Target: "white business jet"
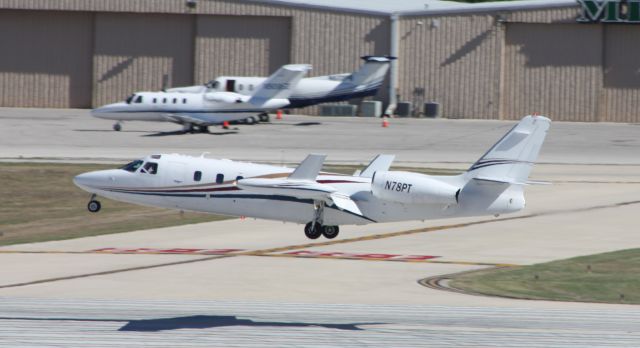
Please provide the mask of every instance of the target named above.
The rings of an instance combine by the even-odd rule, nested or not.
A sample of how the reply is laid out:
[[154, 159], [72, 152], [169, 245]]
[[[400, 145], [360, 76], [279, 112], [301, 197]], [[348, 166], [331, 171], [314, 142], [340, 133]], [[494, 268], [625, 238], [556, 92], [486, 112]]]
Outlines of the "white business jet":
[[244, 216], [306, 224], [304, 230], [307, 237], [313, 239], [323, 236], [330, 239], [338, 235], [340, 225], [490, 215], [516, 212], [526, 207], [523, 191], [550, 125], [550, 119], [540, 116], [526, 116], [463, 174], [451, 176], [434, 176], [402, 171], [389, 171], [394, 155], [379, 155], [356, 176], [320, 172], [325, 155], [310, 155], [295, 169], [276, 166], [211, 159], [171, 154], [153, 155], [134, 161], [119, 169], [96, 171], [75, 176], [74, 182], [77, 186], [93, 194], [88, 206], [90, 212], [100, 211], [100, 203], [94, 198], [99, 195], [116, 200], [143, 205], [237, 216]]
[[310, 69], [310, 64], [284, 65], [249, 95], [232, 92], [216, 91], [208, 91], [204, 93], [154, 92], [138, 92], [128, 97], [126, 101], [107, 105], [94, 109], [91, 113], [94, 117], [119, 121], [112, 127], [117, 131], [121, 130], [121, 121], [148, 121], [171, 122], [183, 125], [185, 131], [192, 131], [197, 126], [199, 131], [206, 132], [211, 125], [219, 125], [226, 121], [244, 120], [249, 116], [282, 108], [290, 104], [289, 98], [293, 89]]
[[[289, 99], [290, 104], [282, 108], [297, 108], [329, 102], [343, 101], [355, 98], [362, 98], [375, 95], [383, 83], [390, 66], [390, 62], [397, 58], [388, 56], [363, 56], [364, 63], [356, 72], [304, 78], [295, 86]], [[167, 89], [166, 92], [197, 93], [204, 93], [212, 91], [237, 93], [245, 95], [249, 95], [265, 81], [266, 77], [221, 76], [203, 85]], [[258, 116], [260, 121], [269, 121], [268, 113], [262, 113]]]

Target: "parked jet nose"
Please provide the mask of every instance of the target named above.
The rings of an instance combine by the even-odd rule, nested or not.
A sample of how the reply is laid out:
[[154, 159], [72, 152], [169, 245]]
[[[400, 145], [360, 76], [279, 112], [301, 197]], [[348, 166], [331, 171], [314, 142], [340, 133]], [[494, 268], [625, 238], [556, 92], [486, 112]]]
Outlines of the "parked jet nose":
[[124, 102], [119, 102], [117, 103], [109, 104], [96, 108], [91, 111], [91, 115], [94, 117], [106, 119], [117, 119], [113, 117], [116, 116], [118, 112], [121, 112], [127, 109], [128, 104]]

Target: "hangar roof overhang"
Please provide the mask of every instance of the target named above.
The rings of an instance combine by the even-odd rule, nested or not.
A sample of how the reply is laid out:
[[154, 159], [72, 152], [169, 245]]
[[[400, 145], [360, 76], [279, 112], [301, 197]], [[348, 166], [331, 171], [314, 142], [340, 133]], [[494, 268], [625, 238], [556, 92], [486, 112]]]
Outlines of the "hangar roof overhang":
[[463, 13], [527, 10], [544, 9], [564, 7], [573, 7], [578, 5], [577, 0], [530, 0], [502, 1], [482, 3], [463, 3], [450, 1], [432, 0], [399, 0], [395, 1], [385, 0], [250, 0], [253, 2], [269, 4], [345, 12], [375, 15], [397, 15], [401, 16], [420, 15], [433, 15]]

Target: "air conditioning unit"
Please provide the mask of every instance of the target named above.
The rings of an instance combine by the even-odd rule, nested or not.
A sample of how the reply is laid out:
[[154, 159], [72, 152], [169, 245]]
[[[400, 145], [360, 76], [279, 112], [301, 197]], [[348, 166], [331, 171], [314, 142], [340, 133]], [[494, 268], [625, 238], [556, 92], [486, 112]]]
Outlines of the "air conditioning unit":
[[355, 105], [343, 104], [329, 104], [325, 105], [320, 105], [320, 116], [355, 116], [357, 108]]

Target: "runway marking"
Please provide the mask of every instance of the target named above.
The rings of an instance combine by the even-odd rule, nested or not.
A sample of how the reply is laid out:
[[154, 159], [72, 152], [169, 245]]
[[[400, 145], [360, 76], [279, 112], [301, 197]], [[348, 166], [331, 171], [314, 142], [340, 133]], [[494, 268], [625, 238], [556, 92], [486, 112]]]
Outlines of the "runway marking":
[[[310, 243], [251, 251], [232, 253], [221, 255], [217, 255], [201, 258], [153, 265], [134, 267], [77, 275], [45, 279], [14, 284], [0, 285], [0, 289], [46, 283], [51, 282], [89, 277], [164, 267], [206, 261], [222, 258], [241, 256], [263, 256], [286, 257], [300, 257], [300, 256], [281, 254], [284, 252], [324, 246], [370, 240], [390, 238], [415, 234], [420, 233], [426, 233], [444, 230], [491, 223], [525, 219], [546, 216], [570, 213], [586, 212], [596, 210], [640, 204], [640, 200], [581, 208], [552, 211], [504, 218], [488, 219], [463, 223], [430, 227], [387, 233], [378, 234], [360, 237], [328, 241], [317, 243]], [[509, 266], [511, 265], [491, 264], [469, 262], [425, 260], [421, 262], [440, 263], [450, 263], [468, 265]], [[89, 252], [40, 252], [34, 251], [25, 253], [59, 253], [80, 254]], [[19, 251], [11, 251], [7, 250], [0, 253], [23, 253]]]
[[110, 247], [108, 248], [101, 248], [88, 251], [88, 253], [98, 253], [121, 254], [167, 254], [190, 255], [225, 255], [241, 251], [245, 251], [247, 249], [207, 249], [185, 248], [162, 249], [154, 248], [116, 248]]

